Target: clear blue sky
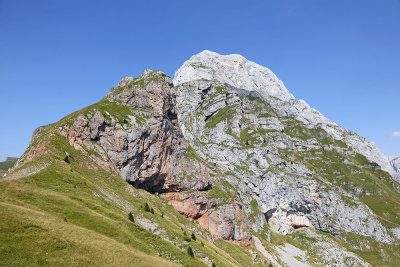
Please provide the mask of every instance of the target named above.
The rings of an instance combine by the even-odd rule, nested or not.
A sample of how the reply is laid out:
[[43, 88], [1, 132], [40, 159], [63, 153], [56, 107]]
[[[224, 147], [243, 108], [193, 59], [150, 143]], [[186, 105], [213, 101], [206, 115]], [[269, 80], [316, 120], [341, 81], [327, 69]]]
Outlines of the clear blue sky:
[[394, 132], [400, 130], [400, 0], [319, 0], [217, 1], [213, 0], [191, 1], [108, 1], [0, 0], [0, 109], [1, 115], [0, 138], [0, 161], [7, 156], [21, 156], [28, 144], [32, 131], [38, 126], [54, 122], [74, 111], [98, 101], [124, 76], [138, 76], [144, 68], [160, 69], [172, 76], [182, 63], [192, 55], [207, 49], [223, 54], [238, 53], [274, 71], [296, 97], [303, 99], [330, 119], [377, 143], [386, 155], [400, 155], [400, 137], [391, 137]]

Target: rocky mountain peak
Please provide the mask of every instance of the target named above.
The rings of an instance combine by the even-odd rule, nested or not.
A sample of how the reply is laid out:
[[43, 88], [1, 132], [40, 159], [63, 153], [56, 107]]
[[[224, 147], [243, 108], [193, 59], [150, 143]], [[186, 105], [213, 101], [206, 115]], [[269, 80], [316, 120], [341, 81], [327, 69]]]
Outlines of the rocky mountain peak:
[[176, 120], [175, 109], [175, 92], [171, 78], [163, 72], [159, 70], [154, 71], [147, 69], [137, 78], [129, 77], [124, 77], [115, 87], [110, 90], [105, 99], [109, 101], [122, 104], [131, 108], [150, 109], [156, 114], [170, 117], [171, 120]]
[[153, 71], [150, 69], [145, 69], [141, 75], [137, 78], [129, 77], [123, 77], [120, 81], [115, 87], [115, 88], [119, 88], [127, 86], [130, 83], [137, 79], [147, 79], [150, 77], [158, 76], [159, 77], [166, 76], [161, 70]]
[[298, 120], [307, 128], [321, 127], [323, 129], [334, 138], [344, 142], [350, 146], [356, 151], [366, 157], [371, 161], [377, 163], [384, 170], [389, 173], [400, 182], [400, 172], [394, 168], [389, 159], [377, 148], [376, 144], [350, 131], [339, 126], [324, 116], [318, 111], [312, 108], [303, 100], [296, 99], [286, 88], [283, 83], [271, 70], [248, 60], [239, 54], [223, 55], [207, 50], [202, 52], [193, 56], [180, 67], [176, 73], [173, 81], [175, 86], [179, 86], [186, 83], [203, 80], [214, 81], [251, 92], [255, 91], [261, 95], [264, 101], [268, 103], [280, 117], [289, 116]]
[[217, 80], [223, 83], [226, 83], [241, 89], [245, 89], [251, 91], [256, 91], [266, 98], [275, 97], [281, 100], [287, 100], [294, 99], [293, 95], [288, 91], [284, 85], [271, 70], [248, 60], [242, 56], [237, 54], [227, 55], [221, 55], [217, 53], [206, 50], [193, 56], [187, 61], [183, 65], [175, 74], [174, 83], [176, 85], [195, 80]]

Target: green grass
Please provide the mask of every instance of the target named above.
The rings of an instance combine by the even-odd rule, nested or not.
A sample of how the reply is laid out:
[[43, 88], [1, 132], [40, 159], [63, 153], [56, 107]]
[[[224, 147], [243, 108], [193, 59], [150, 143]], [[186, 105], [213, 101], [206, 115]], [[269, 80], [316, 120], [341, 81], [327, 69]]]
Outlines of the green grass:
[[152, 266], [173, 266], [173, 264], [161, 258], [143, 252], [133, 247], [84, 227], [80, 227], [72, 223], [66, 222], [61, 218], [50, 213], [44, 212], [40, 210], [27, 208], [22, 205], [0, 202], [0, 215], [2, 219], [0, 221], [1, 242], [0, 247], [0, 265], [5, 266], [78, 266], [87, 265], [106, 266], [129, 265]]
[[[168, 262], [192, 266], [206, 266], [198, 259], [207, 257], [219, 266], [241, 266], [240, 262], [227, 251], [208, 241], [205, 237], [209, 236], [208, 231], [189, 221], [177, 212], [164, 199], [145, 191], [132, 188], [133, 195], [125, 189], [131, 186], [121, 178], [101, 170], [95, 171], [81, 166], [89, 166], [93, 164], [89, 158], [70, 146], [65, 138], [57, 134], [47, 138], [49, 154], [28, 164], [33, 165], [44, 160], [52, 162], [51, 166], [37, 174], [17, 180], [10, 181], [0, 180], [0, 232], [5, 234], [0, 234], [0, 265], [23, 266], [68, 266], [89, 265], [106, 266], [129, 265], [152, 266], [168, 266], [173, 264]], [[161, 236], [146, 230], [136, 223], [142, 217], [158, 224], [162, 232]], [[196, 229], [196, 240], [185, 242], [182, 228]], [[142, 210], [146, 202], [154, 210], [154, 214]], [[194, 258], [187, 254], [187, 250], [189, 243], [193, 250]], [[64, 161], [66, 151], [69, 155], [69, 163]], [[128, 212], [131, 212], [135, 222], [129, 220]], [[233, 245], [238, 251], [246, 250], [236, 245]], [[226, 192], [214, 190], [217, 196]], [[224, 184], [224, 188], [229, 188]]]
[[205, 192], [209, 197], [223, 199], [223, 204], [229, 203], [233, 203], [233, 201], [235, 197], [235, 190], [233, 186], [229, 184], [225, 179], [221, 183], [213, 182], [214, 185], [212, 189]]
[[264, 214], [260, 211], [257, 200], [253, 199], [252, 199], [250, 203], [251, 212], [248, 216], [248, 217], [251, 222], [255, 222], [256, 215], [257, 216], [264, 216]]
[[211, 128], [216, 127], [217, 124], [225, 120], [228, 120], [234, 116], [236, 104], [231, 106], [226, 106], [218, 111], [217, 113], [213, 115], [207, 120], [206, 125], [207, 128]]
[[[235, 259], [241, 266], [264, 266], [266, 265], [266, 261], [264, 259], [260, 253], [260, 259], [259, 257], [256, 261], [250, 260], [251, 256], [248, 250], [248, 248], [244, 249], [236, 245], [221, 239], [217, 239], [215, 243], [219, 247], [225, 251], [227, 251], [231, 257]], [[217, 265], [218, 267], [218, 262]]]
[[199, 162], [203, 162], [203, 159], [199, 156], [194, 148], [189, 145], [188, 145], [186, 149], [186, 151], [185, 158], [191, 160], [189, 159], [193, 159]]
[[146, 88], [150, 83], [159, 82], [161, 78], [159, 76], [155, 75], [155, 70], [148, 74], [148, 75], [145, 80], [142, 74], [140, 77], [135, 78], [124, 86], [118, 87], [119, 88], [115, 87], [111, 88], [110, 90], [113, 95], [117, 95], [121, 93], [124, 90], [128, 88], [137, 88], [142, 90]]
[[101, 112], [105, 119], [110, 121], [111, 119], [110, 115], [118, 120], [121, 125], [127, 124], [129, 120], [127, 116], [132, 116], [134, 115], [131, 109], [128, 107], [124, 105], [119, 104], [105, 100], [103, 100], [98, 103], [94, 105], [93, 104], [93, 108]]

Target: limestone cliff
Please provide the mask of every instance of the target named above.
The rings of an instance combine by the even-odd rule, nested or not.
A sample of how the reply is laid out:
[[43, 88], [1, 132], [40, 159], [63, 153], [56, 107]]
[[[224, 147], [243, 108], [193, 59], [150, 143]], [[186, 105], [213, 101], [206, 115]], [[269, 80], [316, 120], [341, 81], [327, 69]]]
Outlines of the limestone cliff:
[[[253, 213], [252, 220], [253, 229], [261, 229], [267, 221], [272, 230], [285, 234], [290, 233], [300, 228], [314, 228], [340, 236], [341, 231], [358, 233], [385, 243], [394, 243], [393, 236], [378, 214], [373, 211], [376, 207], [369, 205], [373, 199], [393, 193], [393, 188], [386, 190], [384, 183], [398, 184], [393, 180], [398, 170], [392, 167], [388, 159], [369, 141], [331, 122], [301, 100], [296, 100], [287, 90], [282, 83], [270, 70], [247, 60], [239, 55], [224, 56], [208, 51], [204, 51], [185, 62], [175, 75], [174, 83], [177, 88], [178, 120], [184, 136], [188, 143], [196, 150], [199, 155], [227, 174], [226, 178], [240, 193], [249, 214]], [[257, 211], [249, 209], [252, 201], [256, 201]], [[398, 215], [394, 214], [392, 220]]]

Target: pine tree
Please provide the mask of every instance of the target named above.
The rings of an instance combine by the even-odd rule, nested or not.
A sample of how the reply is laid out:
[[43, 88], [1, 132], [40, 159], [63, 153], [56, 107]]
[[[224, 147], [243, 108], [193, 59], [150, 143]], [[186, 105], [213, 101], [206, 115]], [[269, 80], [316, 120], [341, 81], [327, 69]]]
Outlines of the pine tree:
[[196, 237], [194, 233], [192, 233], [191, 236], [192, 239], [195, 240], [196, 240]]
[[131, 222], [134, 222], [134, 218], [131, 211], [130, 213], [129, 211], [128, 218]]
[[144, 206], [144, 211], [149, 212], [150, 212], [150, 208], [147, 202], [146, 202]]
[[192, 257], [194, 257], [194, 253], [191, 247], [189, 246], [187, 250], [187, 253]]

